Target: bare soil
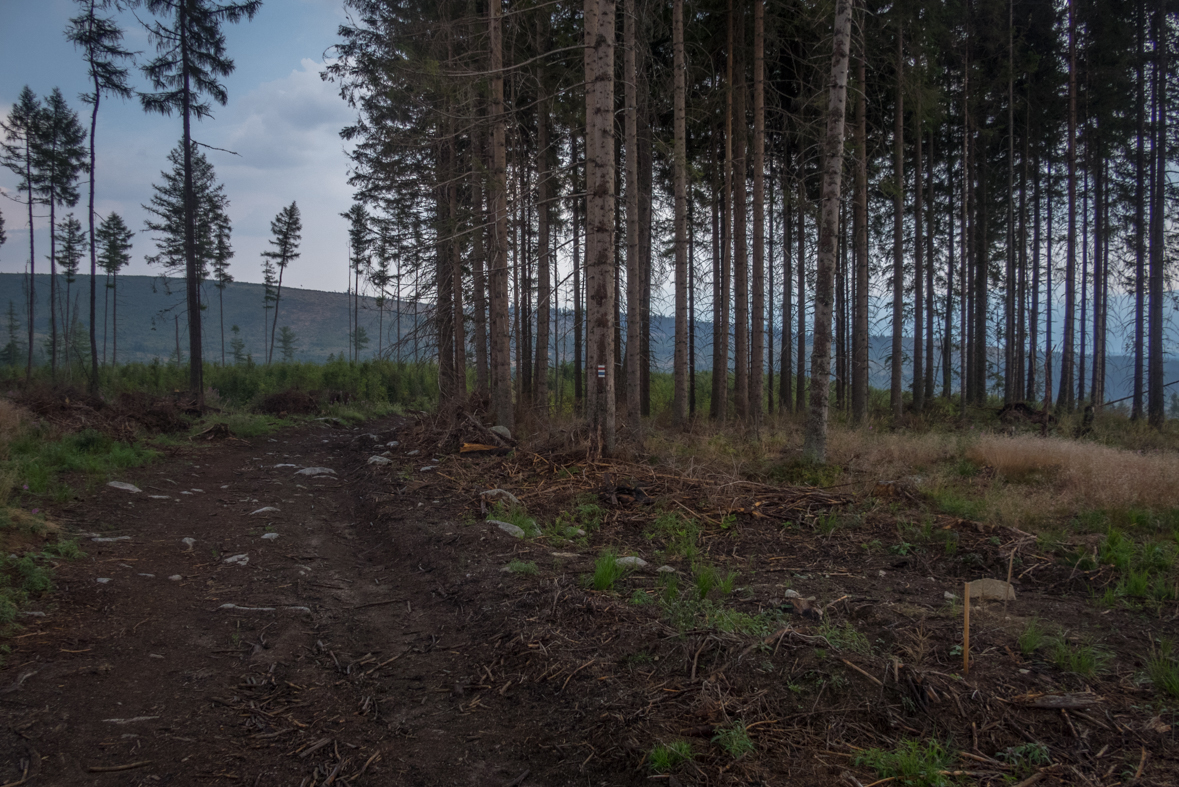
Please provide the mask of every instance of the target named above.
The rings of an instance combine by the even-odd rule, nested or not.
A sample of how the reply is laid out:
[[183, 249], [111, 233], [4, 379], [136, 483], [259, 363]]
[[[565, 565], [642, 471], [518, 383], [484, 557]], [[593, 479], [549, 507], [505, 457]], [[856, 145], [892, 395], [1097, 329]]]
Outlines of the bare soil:
[[[420, 425], [392, 418], [354, 430], [323, 422], [252, 440], [199, 441], [124, 477], [140, 494], [102, 486], [50, 512], [80, 539], [88, 557], [56, 567], [57, 588], [25, 622], [0, 673], [0, 785], [488, 785], [627, 784], [868, 785], [877, 775], [854, 762], [858, 750], [933, 737], [963, 753], [953, 767], [965, 783], [1011, 784], [1037, 774], [1003, 762], [1003, 751], [1031, 741], [1048, 745], [1053, 763], [1039, 774], [1039, 784], [1179, 784], [1173, 713], [1140, 675], [1152, 640], [1178, 634], [1175, 605], [1152, 611], [1098, 608], [1090, 593], [1109, 577], [1060, 565], [1021, 534], [939, 516], [933, 527], [955, 536], [954, 555], [937, 542], [900, 549], [897, 522], [922, 510], [903, 488], [877, 488], [876, 504], [834, 491], [747, 486], [731, 488], [728, 503], [638, 465], [598, 465], [582, 456], [435, 453], [443, 443]], [[701, 552], [724, 571], [741, 572], [728, 609], [777, 621], [768, 636], [672, 626], [655, 600], [662, 544], [645, 529], [659, 506], [685, 509], [708, 522]], [[485, 523], [480, 491], [511, 489], [542, 522], [591, 495], [608, 511], [603, 527], [581, 544], [514, 538]], [[1107, 673], [1089, 682], [1018, 650], [1016, 639], [1032, 617], [1100, 643], [1115, 656]], [[1011, 550], [1017, 550], [1017, 601], [973, 606], [971, 673], [961, 675], [962, 608], [943, 597], [978, 576], [1005, 577]], [[589, 590], [584, 578], [607, 543], [651, 561], [609, 593]], [[655, 743], [690, 740], [696, 758], [667, 777], [652, 774], [647, 757]], [[712, 738], [737, 720], [745, 723], [756, 749], [735, 760]], [[814, 599], [825, 621], [789, 613], [787, 588]], [[534, 577], [504, 572], [512, 559], [537, 564]], [[835, 630], [861, 634], [866, 648], [831, 639]], [[307, 467], [330, 467], [334, 475], [298, 475]], [[368, 464], [369, 457], [388, 451], [391, 465]], [[827, 532], [831, 515], [855, 520]], [[666, 558], [686, 579], [687, 563]]]

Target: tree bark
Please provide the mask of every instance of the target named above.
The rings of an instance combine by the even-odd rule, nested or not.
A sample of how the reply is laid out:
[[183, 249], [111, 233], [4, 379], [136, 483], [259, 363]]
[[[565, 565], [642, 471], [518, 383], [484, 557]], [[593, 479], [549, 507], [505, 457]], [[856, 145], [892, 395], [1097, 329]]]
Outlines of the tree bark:
[[903, 31], [897, 31], [897, 64], [893, 149], [894, 154], [893, 279], [890, 406], [894, 422], [899, 422], [903, 414], [903, 300], [904, 278], [903, 239], [903, 209], [904, 175], [903, 147], [904, 133], [904, 92], [903, 88], [904, 64]]
[[1155, 80], [1157, 115], [1155, 145], [1155, 164], [1154, 191], [1151, 208], [1152, 229], [1151, 236], [1149, 282], [1147, 411], [1149, 424], [1156, 429], [1162, 429], [1166, 420], [1164, 394], [1163, 320], [1165, 247], [1165, 204], [1167, 149], [1167, 104], [1166, 91], [1168, 74], [1167, 67], [1168, 54], [1167, 33], [1169, 23], [1166, 17], [1167, 11], [1164, 2], [1160, 0], [1156, 16], [1156, 45], [1159, 51]]
[[815, 462], [825, 462], [830, 360], [832, 290], [839, 216], [847, 82], [851, 20], [851, 0], [837, 0], [824, 157], [821, 216], [819, 232], [819, 250], [816, 279], [815, 310], [811, 372], [811, 395], [804, 440], [804, 456]]
[[673, 116], [674, 132], [673, 170], [674, 190], [674, 259], [675, 319], [673, 419], [676, 426], [682, 427], [687, 423], [690, 397], [689, 376], [688, 285], [689, 271], [687, 255], [686, 118], [686, 103], [683, 0], [673, 0], [672, 15], [674, 102]]
[[[533, 379], [534, 385], [533, 403], [536, 411], [547, 415], [549, 409], [548, 370], [552, 288], [552, 263], [550, 233], [551, 216], [550, 133], [550, 102], [545, 65], [539, 65], [536, 73], [538, 89], [537, 114], [537, 293], [535, 360]], [[540, 53], [548, 50], [548, 9], [541, 9], [537, 22], [537, 48]]]
[[1068, 106], [1067, 153], [1068, 183], [1068, 231], [1066, 239], [1066, 271], [1065, 275], [1064, 328], [1059, 389], [1056, 407], [1070, 413], [1074, 406], [1074, 341], [1076, 242], [1076, 152], [1077, 104], [1076, 65], [1076, 0], [1070, 0], [1068, 8], [1069, 21]]
[[490, 304], [491, 322], [491, 392], [493, 416], [497, 423], [514, 429], [514, 413], [512, 403], [511, 359], [508, 306], [507, 234], [506, 154], [502, 44], [502, 0], [489, 0], [490, 79], [491, 169], [489, 184], [489, 206], [491, 214], [492, 238], [488, 268], [491, 276]]
[[586, 45], [585, 50], [587, 144], [586, 148], [587, 216], [586, 248], [589, 337], [588, 360], [592, 372], [589, 379], [587, 410], [590, 430], [605, 455], [612, 455], [615, 447], [615, 376], [613, 353], [615, 291], [614, 286], [614, 179], [615, 171], [613, 122], [614, 104], [614, 56], [615, 10], [614, 0], [585, 0]]
[[853, 229], [855, 249], [855, 304], [853, 309], [852, 423], [862, 426], [867, 420], [869, 365], [868, 232], [867, 207], [868, 203], [866, 109], [865, 87], [866, 83], [865, 45], [861, 34], [857, 72], [856, 119], [854, 148], [856, 160], [853, 206]]
[[764, 385], [765, 319], [765, 211], [764, 206], [765, 128], [764, 43], [764, 0], [754, 0], [753, 125], [753, 219], [752, 322], [749, 388], [749, 414], [754, 425], [760, 424], [763, 411]]
[[635, 26], [635, 0], [625, 0], [623, 25], [624, 47], [624, 101], [626, 232], [626, 274], [627, 278], [626, 327], [626, 395], [627, 425], [634, 441], [642, 443], [640, 352], [642, 281], [639, 260], [639, 215], [637, 97], [636, 90], [637, 82]]

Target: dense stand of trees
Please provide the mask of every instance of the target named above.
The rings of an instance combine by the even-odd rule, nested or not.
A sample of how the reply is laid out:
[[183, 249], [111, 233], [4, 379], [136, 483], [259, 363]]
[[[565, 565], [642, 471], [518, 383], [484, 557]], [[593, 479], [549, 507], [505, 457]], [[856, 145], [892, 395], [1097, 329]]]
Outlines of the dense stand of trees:
[[[669, 291], [675, 322], [673, 418], [681, 424], [695, 412], [695, 352], [712, 345], [711, 416], [755, 423], [768, 411], [801, 409], [812, 379], [825, 388], [811, 404], [825, 409], [829, 372], [836, 405], [861, 423], [867, 417], [870, 331], [891, 334], [889, 404], [895, 417], [958, 393], [958, 406], [983, 405], [990, 396], [1048, 402], [1066, 410], [1103, 403], [1112, 300], [1121, 293], [1133, 297], [1134, 415], [1161, 426], [1173, 191], [1167, 169], [1177, 145], [1170, 124], [1174, 11], [1161, 0], [1008, 0], [1004, 3], [860, 2], [853, 8], [803, 0], [764, 7], [762, 0], [525, 2], [345, 0], [351, 15], [328, 73], [358, 112], [343, 136], [351, 141], [358, 202], [387, 225], [410, 265], [429, 283], [444, 399], [466, 396], [464, 365], [473, 360], [475, 385], [502, 424], [554, 406], [551, 358], [574, 363], [576, 404], [607, 451], [613, 446], [616, 408], [633, 434], [650, 408], [650, 317], [654, 302]], [[829, 57], [845, 11], [854, 19], [846, 56], [848, 111], [832, 90], [841, 73]], [[853, 173], [825, 195], [835, 157]], [[696, 315], [712, 312], [712, 336], [696, 337]], [[882, 325], [871, 324], [870, 304], [892, 301]], [[810, 377], [804, 374], [808, 335], [815, 338]]]

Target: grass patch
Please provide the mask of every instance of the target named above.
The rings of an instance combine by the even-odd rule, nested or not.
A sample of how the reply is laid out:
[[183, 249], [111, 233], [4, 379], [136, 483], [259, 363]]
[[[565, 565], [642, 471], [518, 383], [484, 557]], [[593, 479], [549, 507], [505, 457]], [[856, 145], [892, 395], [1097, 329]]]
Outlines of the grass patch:
[[698, 556], [698, 542], [701, 531], [699, 522], [675, 512], [669, 512], [656, 518], [646, 532], [649, 539], [663, 541], [665, 553], [669, 556], [679, 556], [692, 561]]
[[842, 476], [843, 470], [842, 466], [831, 464], [819, 464], [799, 459], [784, 463], [773, 465], [766, 474], [769, 481], [782, 485], [820, 487], [832, 486], [838, 483]]
[[525, 536], [530, 538], [540, 535], [540, 529], [535, 520], [529, 516], [524, 506], [520, 504], [507, 505], [501, 501], [496, 501], [490, 508], [489, 518], [508, 523], [518, 527], [524, 532]]
[[755, 746], [748, 733], [744, 721], [737, 721], [730, 725], [718, 728], [712, 740], [719, 745], [731, 757], [735, 759], [754, 751]]
[[837, 650], [854, 652], [866, 656], [871, 655], [871, 646], [866, 636], [854, 628], [852, 624], [847, 622], [840, 624], [836, 624], [830, 621], [824, 621], [816, 633], [825, 638], [831, 646]]
[[594, 571], [591, 578], [591, 584], [594, 589], [600, 591], [613, 591], [616, 584], [626, 573], [625, 567], [618, 564], [618, 556], [617, 551], [611, 548], [603, 551], [596, 560], [594, 566]]
[[894, 750], [869, 749], [862, 752], [854, 759], [854, 764], [869, 767], [882, 779], [894, 779], [893, 784], [911, 787], [947, 787], [955, 783], [952, 777], [943, 775], [942, 771], [951, 770], [956, 754], [935, 740], [924, 742], [906, 739], [899, 742]]
[[694, 755], [690, 742], [681, 740], [665, 744], [657, 744], [649, 753], [647, 759], [649, 767], [656, 773], [669, 773], [683, 764], [692, 760]]
[[1063, 671], [1075, 674], [1083, 678], [1092, 679], [1102, 672], [1111, 657], [1109, 652], [1088, 641], [1070, 643], [1062, 636], [1051, 641], [1049, 648], [1049, 656], [1053, 664]]
[[1008, 748], [996, 754], [998, 759], [1011, 765], [1019, 777], [1028, 775], [1035, 770], [1051, 763], [1051, 753], [1045, 744], [1037, 742], [1029, 742]]
[[535, 562], [527, 562], [519, 560], [511, 560], [507, 567], [507, 572], [523, 576], [534, 576], [539, 573], [538, 568]]
[[1042, 647], [1047, 638], [1047, 632], [1041, 622], [1038, 618], [1032, 618], [1027, 624], [1017, 640], [1019, 648], [1022, 654], [1026, 656], [1030, 656]]
[[1173, 643], [1169, 640], [1164, 639], [1153, 647], [1147, 661], [1146, 670], [1157, 691], [1173, 698], [1179, 698], [1179, 658], [1175, 655]]

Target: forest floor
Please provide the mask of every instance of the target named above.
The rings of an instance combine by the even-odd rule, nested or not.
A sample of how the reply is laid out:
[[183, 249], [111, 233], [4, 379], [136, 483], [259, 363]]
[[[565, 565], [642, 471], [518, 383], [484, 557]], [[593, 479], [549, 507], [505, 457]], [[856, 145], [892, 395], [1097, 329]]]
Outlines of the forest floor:
[[[29, 608], [0, 672], [0, 785], [473, 785], [493, 787], [570, 784], [807, 785], [977, 784], [1179, 784], [1176, 706], [1142, 677], [1157, 641], [1179, 637], [1175, 604], [1104, 606], [1093, 599], [1106, 568], [1084, 569], [1045, 552], [1029, 534], [936, 514], [901, 482], [861, 492], [726, 481], [709, 486], [643, 465], [553, 451], [458, 453], [458, 445], [477, 436], [436, 429], [432, 421], [389, 418], [354, 428], [323, 420], [250, 439], [195, 440], [117, 478], [142, 491], [96, 486], [47, 513], [78, 539], [87, 557], [55, 566], [55, 589]], [[963, 673], [964, 581], [1006, 577], [1011, 569], [1017, 598], [970, 604], [970, 674]], [[490, 489], [507, 490], [520, 504], [489, 509]], [[509, 519], [530, 533], [517, 539], [486, 519]], [[642, 557], [646, 565], [615, 570], [615, 555]]]

